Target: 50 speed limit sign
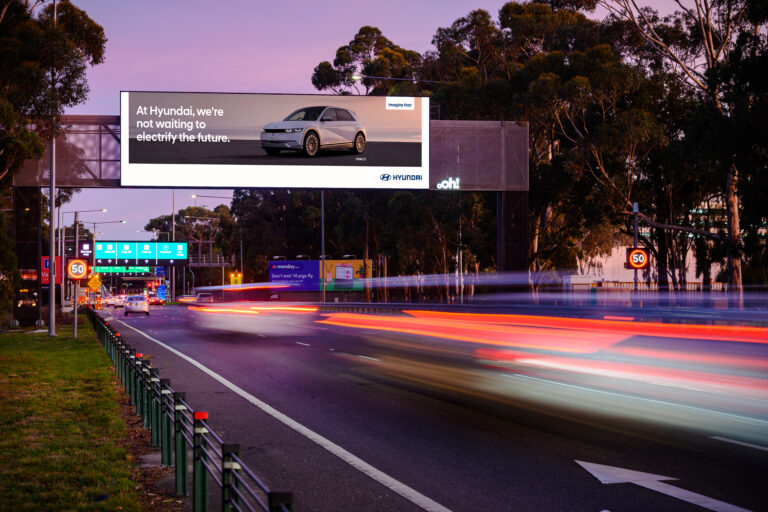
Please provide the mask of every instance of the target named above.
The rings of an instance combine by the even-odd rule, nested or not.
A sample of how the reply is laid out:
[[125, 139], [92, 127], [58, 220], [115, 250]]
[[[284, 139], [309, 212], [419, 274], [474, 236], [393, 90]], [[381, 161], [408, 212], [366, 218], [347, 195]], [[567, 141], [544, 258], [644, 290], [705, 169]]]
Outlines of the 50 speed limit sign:
[[629, 268], [638, 270], [648, 267], [649, 263], [649, 257], [647, 249], [637, 248], [627, 248], [627, 259], [626, 263]]
[[68, 261], [67, 268], [67, 274], [70, 279], [75, 280], [79, 280], [85, 278], [87, 275], [87, 261], [80, 259], [73, 259]]

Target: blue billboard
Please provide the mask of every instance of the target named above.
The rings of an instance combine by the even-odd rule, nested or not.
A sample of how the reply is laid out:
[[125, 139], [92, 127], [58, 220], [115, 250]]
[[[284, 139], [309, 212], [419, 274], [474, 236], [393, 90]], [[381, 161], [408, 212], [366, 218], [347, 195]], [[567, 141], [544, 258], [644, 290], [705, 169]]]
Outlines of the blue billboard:
[[290, 291], [317, 291], [321, 290], [319, 273], [320, 267], [318, 260], [294, 260], [290, 261], [274, 261], [269, 263], [269, 281], [271, 282], [290, 285]]

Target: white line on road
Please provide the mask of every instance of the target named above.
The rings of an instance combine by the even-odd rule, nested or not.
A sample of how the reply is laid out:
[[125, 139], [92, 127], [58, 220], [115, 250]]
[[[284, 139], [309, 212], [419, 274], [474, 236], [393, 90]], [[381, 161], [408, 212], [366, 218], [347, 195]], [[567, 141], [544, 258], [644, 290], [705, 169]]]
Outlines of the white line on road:
[[295, 342], [296, 344], [306, 346], [308, 347], [312, 345], [306, 343], [300, 342]]
[[372, 357], [363, 355], [357, 355], [357, 357], [369, 360], [380, 362], [381, 360], [377, 358]]
[[726, 442], [744, 446], [763, 451], [768, 451], [768, 447], [763, 446], [746, 442], [735, 440], [724, 437], [716, 436], [710, 436], [710, 438]]
[[148, 339], [185, 360], [274, 418], [317, 444], [361, 472], [410, 501], [424, 510], [432, 512], [451, 512], [447, 508], [374, 467], [326, 438], [306, 427], [262, 401], [190, 357], [158, 340], [138, 329], [122, 321], [118, 320], [122, 324], [144, 336]]

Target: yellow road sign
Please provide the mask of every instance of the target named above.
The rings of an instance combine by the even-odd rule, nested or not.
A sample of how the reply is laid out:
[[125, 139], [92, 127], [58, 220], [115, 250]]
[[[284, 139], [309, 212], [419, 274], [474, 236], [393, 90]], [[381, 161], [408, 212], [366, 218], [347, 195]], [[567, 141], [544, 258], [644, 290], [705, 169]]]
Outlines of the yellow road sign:
[[98, 291], [102, 284], [102, 283], [98, 275], [95, 275], [89, 279], [88, 282], [88, 286], [91, 290], [95, 292]]

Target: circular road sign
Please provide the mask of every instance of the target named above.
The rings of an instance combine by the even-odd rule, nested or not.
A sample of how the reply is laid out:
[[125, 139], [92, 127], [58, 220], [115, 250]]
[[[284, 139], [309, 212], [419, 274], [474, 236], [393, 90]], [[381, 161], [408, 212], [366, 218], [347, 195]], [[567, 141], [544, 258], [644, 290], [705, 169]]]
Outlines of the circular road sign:
[[628, 251], [627, 262], [631, 269], [643, 269], [647, 267], [649, 263], [649, 259], [647, 250], [640, 248], [633, 248], [632, 250]]
[[87, 261], [80, 259], [73, 259], [69, 261], [67, 267], [67, 274], [70, 279], [75, 280], [84, 279], [87, 275]]

